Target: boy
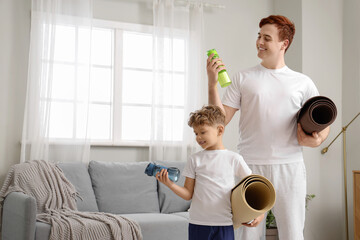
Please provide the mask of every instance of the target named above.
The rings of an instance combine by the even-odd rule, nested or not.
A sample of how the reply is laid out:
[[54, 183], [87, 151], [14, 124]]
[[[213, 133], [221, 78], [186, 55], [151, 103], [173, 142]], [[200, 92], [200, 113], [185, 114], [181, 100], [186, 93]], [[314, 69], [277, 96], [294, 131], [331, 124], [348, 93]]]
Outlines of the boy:
[[192, 200], [189, 212], [190, 219], [189, 230], [189, 240], [206, 240], [210, 239], [223, 240], [234, 240], [234, 234], [230, 198], [231, 190], [235, 185], [235, 176], [243, 178], [251, 174], [251, 171], [241, 156], [237, 153], [226, 150], [223, 145], [222, 138], [225, 126], [225, 115], [218, 106], [210, 105], [190, 114], [188, 125], [193, 128], [197, 142], [204, 150], [191, 155], [182, 174], [186, 179], [183, 187], [177, 185], [168, 179], [168, 172], [164, 169], [155, 177], [161, 182], [167, 186], [176, 194], [186, 200]]

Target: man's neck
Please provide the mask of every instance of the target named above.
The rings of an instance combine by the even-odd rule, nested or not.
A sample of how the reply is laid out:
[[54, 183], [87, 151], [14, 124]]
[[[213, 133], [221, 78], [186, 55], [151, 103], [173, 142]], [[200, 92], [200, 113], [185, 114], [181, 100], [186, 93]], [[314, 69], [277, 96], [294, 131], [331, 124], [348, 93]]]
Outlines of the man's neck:
[[278, 60], [263, 60], [260, 64], [266, 68], [271, 69], [279, 69], [284, 67], [285, 66], [286, 66], [284, 58], [283, 57]]

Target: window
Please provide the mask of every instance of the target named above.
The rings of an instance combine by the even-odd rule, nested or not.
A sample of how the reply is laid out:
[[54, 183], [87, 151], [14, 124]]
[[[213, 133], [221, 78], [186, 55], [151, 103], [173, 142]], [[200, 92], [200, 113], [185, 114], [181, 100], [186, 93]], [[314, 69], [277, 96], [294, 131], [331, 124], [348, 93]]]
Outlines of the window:
[[[55, 140], [80, 139], [85, 130], [78, 120], [86, 116], [86, 107], [83, 99], [89, 98], [91, 136], [92, 142], [96, 144], [101, 143], [112, 145], [131, 144], [146, 144], [150, 139], [152, 114], [163, 114], [168, 123], [165, 140], [182, 141], [182, 129], [174, 126], [182, 126], [183, 121], [186, 68], [186, 39], [180, 34], [178, 38], [170, 44], [170, 40], [164, 39], [165, 43], [173, 57], [173, 70], [170, 78], [170, 66], [166, 65], [157, 72], [166, 79], [165, 89], [176, 89], [175, 94], [168, 94], [163, 96], [171, 106], [175, 106], [176, 110], [171, 116], [168, 106], [160, 106], [156, 113], [152, 112], [154, 79], [153, 52], [153, 40], [151, 28], [146, 26], [98, 21], [92, 30], [90, 42], [88, 30], [68, 25], [57, 25], [55, 33], [55, 46], [53, 70], [52, 98], [43, 100], [51, 102], [50, 127], [49, 133], [51, 138]], [[88, 78], [91, 73], [91, 83], [89, 88], [84, 80]], [[91, 67], [88, 63], [90, 43], [91, 41]], [[44, 56], [44, 65], [49, 62]], [[165, 63], [170, 62], [165, 59]]]
[[[89, 112], [90, 126], [96, 126], [91, 131], [91, 135], [94, 140], [110, 140], [112, 135], [113, 95], [114, 66], [113, 62], [114, 36], [114, 30], [110, 29], [106, 29], [94, 28], [91, 34], [91, 42], [89, 30], [66, 25], [57, 25], [55, 31], [55, 44], [52, 68], [50, 68], [48, 52], [43, 51], [43, 71], [47, 72], [48, 76], [52, 77], [52, 83], [49, 91], [51, 91], [51, 99], [41, 99], [51, 103], [49, 135], [51, 139], [78, 139], [84, 136], [85, 130], [81, 120]], [[90, 41], [91, 43], [91, 66], [89, 65]], [[87, 79], [91, 72], [91, 84], [87, 84]], [[90, 97], [90, 102], [89, 107], [86, 103]]]

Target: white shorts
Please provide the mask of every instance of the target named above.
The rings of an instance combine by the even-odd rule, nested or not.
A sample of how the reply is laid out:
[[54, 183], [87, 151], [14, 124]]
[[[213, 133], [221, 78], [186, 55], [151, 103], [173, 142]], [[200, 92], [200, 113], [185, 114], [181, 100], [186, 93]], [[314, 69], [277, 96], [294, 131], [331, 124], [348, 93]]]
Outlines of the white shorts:
[[[254, 174], [262, 175], [270, 180], [274, 186], [276, 193], [276, 201], [272, 211], [275, 216], [280, 240], [304, 240], [303, 232], [305, 221], [305, 209], [306, 187], [306, 171], [304, 162], [299, 162], [297, 163], [266, 165], [254, 165], [248, 164]], [[247, 240], [256, 240], [263, 239], [265, 228], [266, 220], [265, 218], [258, 226], [254, 228], [242, 226], [239, 230], [235, 232], [236, 239]]]

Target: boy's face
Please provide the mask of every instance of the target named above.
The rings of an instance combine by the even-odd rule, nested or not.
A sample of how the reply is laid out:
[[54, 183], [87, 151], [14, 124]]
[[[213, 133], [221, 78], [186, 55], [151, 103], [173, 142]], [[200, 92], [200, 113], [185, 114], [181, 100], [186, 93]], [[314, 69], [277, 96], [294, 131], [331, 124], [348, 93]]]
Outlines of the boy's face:
[[214, 150], [218, 149], [218, 148], [221, 143], [221, 141], [219, 141], [221, 138], [222, 133], [218, 126], [212, 126], [206, 124], [202, 125], [193, 126], [193, 129], [196, 136], [196, 140], [199, 145], [204, 149], [209, 150]]
[[257, 37], [256, 45], [258, 52], [258, 57], [263, 60], [276, 60], [284, 54], [287, 46], [288, 40], [280, 41], [279, 38], [279, 33], [277, 27], [273, 24], [266, 24], [261, 27], [261, 28], [258, 34], [258, 39]]

